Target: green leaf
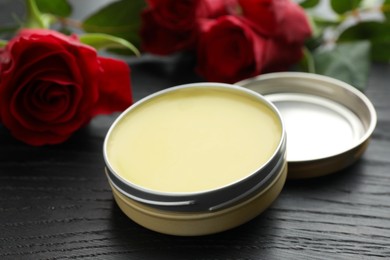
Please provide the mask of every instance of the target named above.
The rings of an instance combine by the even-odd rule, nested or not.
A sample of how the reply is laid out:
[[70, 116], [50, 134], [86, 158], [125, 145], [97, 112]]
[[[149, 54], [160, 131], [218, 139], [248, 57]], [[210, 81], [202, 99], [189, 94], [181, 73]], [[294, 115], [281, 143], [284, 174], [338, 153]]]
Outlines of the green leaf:
[[331, 0], [331, 6], [334, 11], [339, 14], [343, 14], [349, 11], [351, 11], [357, 8], [358, 8], [362, 1], [363, 0]]
[[0, 38], [0, 47], [3, 47], [7, 45], [8, 41], [2, 40]]
[[0, 28], [0, 34], [7, 34], [16, 32], [19, 28], [20, 30], [19, 26], [15, 25], [9, 25], [11, 26], [1, 27]]
[[316, 73], [329, 76], [341, 80], [350, 84], [363, 91], [367, 83], [368, 75], [370, 64], [369, 54], [370, 50], [370, 43], [367, 41], [356, 41], [354, 42], [337, 44], [334, 49], [328, 50], [316, 51], [313, 56], [315, 64]]
[[373, 21], [368, 21], [370, 22], [361, 22], [355, 25], [350, 27], [343, 31], [338, 40], [343, 41], [349, 41], [359, 39], [371, 39], [381, 37], [381, 34], [385, 32], [386, 27], [385, 23]]
[[26, 6], [27, 18], [24, 27], [31, 28], [48, 28], [49, 24], [47, 23], [47, 19], [43, 18], [41, 13], [37, 6], [36, 1], [34, 0], [26, 0]]
[[382, 5], [382, 9], [381, 7], [383, 13], [388, 21], [390, 20], [390, 0], [385, 0]]
[[113, 35], [126, 40], [132, 43], [136, 46], [139, 46], [140, 42], [139, 35], [139, 30], [141, 21], [140, 16], [141, 12], [146, 6], [145, 0], [121, 0], [119, 1], [113, 2], [89, 17], [83, 22], [83, 28], [86, 32], [97, 33], [103, 33]]
[[345, 30], [339, 37], [338, 42], [345, 42], [359, 40], [369, 40], [372, 46], [371, 51], [371, 59], [375, 61], [388, 62], [390, 61], [390, 22], [379, 22], [372, 21], [368, 22], [362, 22]]
[[65, 0], [35, 0], [38, 8], [42, 13], [47, 13], [62, 17], [66, 17], [70, 16], [72, 12], [72, 8], [70, 4]]
[[341, 23], [337, 21], [325, 20], [321, 18], [316, 17], [309, 14], [307, 14], [307, 17], [309, 22], [312, 29], [312, 37], [317, 38], [323, 38], [324, 32], [326, 30], [331, 27], [335, 27], [339, 25]]
[[313, 24], [314, 22], [316, 26], [323, 28], [331, 27], [335, 27], [339, 25], [340, 25], [341, 21], [337, 20], [331, 20], [325, 19], [318, 17], [313, 17]]
[[303, 54], [304, 54], [298, 65], [301, 70], [307, 72], [311, 73], [315, 73], [315, 67], [313, 55], [312, 56], [311, 52], [306, 48], [303, 49]]
[[128, 49], [138, 56], [140, 55], [139, 51], [138, 50], [134, 45], [127, 41], [121, 38], [120, 38], [110, 35], [98, 33], [87, 33], [89, 34], [84, 34], [79, 37], [80, 41], [97, 49], [112, 48], [126, 48]]
[[312, 8], [316, 6], [317, 6], [320, 1], [318, 0], [306, 0], [302, 2], [301, 1], [300, 6], [306, 9], [308, 8]]

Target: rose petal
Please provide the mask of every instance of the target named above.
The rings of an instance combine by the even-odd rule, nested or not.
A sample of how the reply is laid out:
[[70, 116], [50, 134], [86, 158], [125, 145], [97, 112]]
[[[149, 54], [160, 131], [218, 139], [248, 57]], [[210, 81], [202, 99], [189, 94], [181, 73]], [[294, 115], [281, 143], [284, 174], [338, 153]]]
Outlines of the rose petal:
[[61, 43], [65, 46], [67, 46], [71, 45], [77, 48], [81, 47], [82, 48], [87, 48], [93, 51], [95, 50], [92, 47], [82, 43], [79, 41], [77, 36], [75, 35], [68, 36], [59, 32], [53, 30], [41, 29], [23, 29], [19, 31], [19, 36], [23, 38], [27, 38], [30, 40], [35, 40], [40, 41], [44, 38], [47, 39], [51, 39], [57, 42], [57, 43]]
[[99, 76], [99, 98], [93, 111], [91, 115], [104, 114], [111, 113], [117, 111], [121, 111], [125, 109], [132, 104], [132, 95], [130, 77], [130, 69], [128, 65], [122, 61], [117, 60], [109, 58], [99, 57], [99, 61], [101, 66], [101, 73]]
[[142, 26], [140, 32], [141, 37], [142, 41], [141, 46], [144, 51], [150, 52], [159, 55], [165, 55], [173, 53], [177, 51], [193, 49], [195, 44], [195, 38], [196, 34], [195, 27], [193, 29], [195, 30], [184, 30], [172, 29], [162, 26], [160, 22], [159, 24], [150, 10], [145, 10], [142, 14]]
[[279, 24], [277, 32], [275, 36], [279, 39], [285, 42], [290, 44], [294, 44], [303, 45], [305, 40], [310, 37], [311, 33], [311, 28], [307, 19], [306, 14], [303, 8], [302, 8], [297, 4], [289, 0], [286, 6], [285, 15]]
[[198, 11], [197, 18], [215, 18], [223, 15], [227, 15], [232, 14], [234, 10], [238, 8], [238, 1], [236, 0], [204, 0], [199, 2], [201, 2], [201, 4]]
[[224, 16], [212, 21], [203, 21], [208, 24], [202, 25], [202, 32], [198, 49], [198, 64], [197, 69], [198, 73], [204, 77], [209, 81], [215, 81], [231, 83], [236, 82], [242, 79], [250, 77], [260, 73], [262, 66], [262, 60], [264, 44], [264, 40], [255, 33], [245, 19], [235, 16]]
[[55, 83], [47, 81], [39, 82], [35, 83], [40, 86], [32, 91], [31, 95], [24, 95], [24, 102], [29, 109], [31, 109], [31, 115], [35, 117], [39, 114], [39, 118], [35, 118], [40, 121], [45, 122], [58, 123], [57, 119], [64, 115], [68, 111], [71, 106], [71, 101], [73, 96], [70, 90], [71, 86], [55, 84]]
[[[69, 86], [74, 84], [69, 78], [66, 71], [61, 70], [55, 66], [45, 69], [45, 66], [39, 66], [39, 62], [37, 68], [29, 73], [25, 73], [25, 77], [17, 81], [16, 82], [14, 90], [10, 87], [7, 95], [12, 97], [10, 106], [11, 112], [14, 116], [23, 122], [26, 122], [25, 116], [31, 123], [27, 125], [34, 124], [32, 120], [34, 117], [35, 121], [42, 122], [47, 121], [43, 118], [41, 118], [43, 111], [38, 112], [34, 110], [34, 107], [28, 107], [28, 103], [23, 102], [25, 95], [27, 99], [37, 100], [37, 95], [41, 97], [42, 93], [41, 83], [45, 86], [53, 86], [60, 85]], [[72, 89], [72, 106], [69, 106], [62, 109], [67, 112], [63, 121], [67, 120], [72, 117], [76, 111], [81, 98], [79, 94], [81, 87]], [[45, 88], [47, 93], [51, 92], [50, 88]], [[41, 100], [43, 106], [45, 100]], [[43, 127], [39, 123], [37, 127]], [[47, 107], [48, 111], [51, 107]]]
[[57, 144], [63, 142], [69, 138], [71, 134], [67, 133], [63, 135], [58, 133], [59, 132], [51, 131], [33, 132], [33, 131], [26, 129], [19, 125], [17, 121], [11, 121], [9, 125], [7, 126], [13, 136], [17, 139], [26, 143], [30, 145], [39, 146], [49, 144]]
[[290, 0], [239, 0], [240, 5], [242, 9], [243, 16], [252, 21], [255, 25], [256, 30], [265, 36], [271, 36], [275, 34], [275, 32], [279, 26], [280, 21], [284, 18], [286, 6]]
[[3, 87], [5, 91], [10, 91], [14, 92], [16, 87], [17, 88], [25, 82], [28, 81], [33, 80], [36, 75], [40, 73], [44, 75], [46, 72], [51, 73], [52, 71], [56, 71], [61, 74], [70, 79], [68, 80], [76, 82], [82, 80], [82, 77], [79, 70], [72, 70], [71, 66], [75, 67], [78, 65], [74, 59], [69, 55], [65, 52], [61, 51], [47, 51], [39, 57], [35, 58], [31, 58], [31, 62], [29, 59], [24, 59], [20, 57], [14, 59], [13, 65], [11, 69], [2, 72], [3, 83], [7, 85]]
[[273, 40], [268, 40], [264, 60], [265, 63], [263, 71], [264, 73], [268, 72], [281, 71], [287, 70], [292, 64], [294, 64], [300, 60], [303, 54], [302, 45], [298, 44], [289, 44], [287, 48], [285, 43]]
[[[34, 113], [30, 107], [29, 109], [29, 104], [24, 103], [23, 95], [28, 97], [26, 98], [34, 98], [36, 91], [29, 94], [24, 93], [30, 88], [40, 89], [39, 86], [30, 86], [37, 79], [56, 81], [62, 83], [68, 84], [67, 80], [60, 78], [64, 75], [56, 74], [56, 71], [54, 67], [52, 72], [50, 69], [45, 69], [45, 66], [38, 66], [39, 70], [33, 71], [29, 74], [26, 74], [26, 77], [23, 82], [18, 82], [19, 86], [15, 89], [15, 93], [9, 93], [10, 99], [5, 105], [6, 107], [3, 111], [9, 110], [12, 117], [11, 119], [5, 115], [3, 121], [7, 121], [15, 119], [18, 120], [20, 125], [32, 131], [44, 131], [51, 130], [63, 134], [69, 134], [73, 132], [89, 121], [90, 117], [89, 111], [80, 111], [78, 104], [81, 100], [82, 94], [80, 86], [70, 85], [69, 93], [72, 103], [62, 109], [64, 110], [63, 117], [51, 122], [45, 122], [43, 113]], [[53, 73], [52, 78], [50, 78], [50, 73]]]

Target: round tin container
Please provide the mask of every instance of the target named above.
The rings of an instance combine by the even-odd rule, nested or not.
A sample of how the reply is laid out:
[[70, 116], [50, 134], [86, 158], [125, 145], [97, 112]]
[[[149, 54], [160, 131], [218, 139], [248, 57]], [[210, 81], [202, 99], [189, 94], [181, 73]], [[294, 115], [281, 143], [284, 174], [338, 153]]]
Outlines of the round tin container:
[[287, 144], [288, 178], [308, 178], [320, 176], [336, 172], [352, 164], [361, 157], [367, 146], [376, 124], [376, 113], [372, 104], [366, 96], [358, 90], [348, 84], [330, 77], [307, 73], [293, 72], [281, 72], [261, 75], [257, 77], [238, 82], [237, 84], [262, 94], [278, 108], [286, 125], [288, 140]]
[[[119, 116], [108, 131], [104, 144], [104, 157], [106, 165], [106, 172], [115, 200], [124, 213], [137, 223], [152, 230], [167, 234], [189, 236], [210, 234], [233, 228], [250, 220], [267, 208], [278, 196], [284, 184], [287, 173], [286, 148], [286, 135], [280, 114], [273, 104], [257, 93], [241, 87], [222, 83], [194, 83], [171, 88], [158, 92], [143, 99], [133, 105]], [[190, 107], [198, 108], [198, 103], [192, 103], [191, 99], [209, 95], [215, 97], [228, 97], [232, 102], [254, 104], [256, 111], [263, 111], [273, 123], [269, 127], [264, 118], [253, 117], [246, 120], [247, 115], [239, 112], [224, 114], [225, 108], [218, 107], [219, 102], [206, 108], [210, 110], [195, 116], [191, 113], [191, 120], [181, 119], [177, 135], [186, 136], [183, 131], [193, 132], [193, 126], [202, 132], [215, 131], [212, 140], [217, 145], [233, 144], [227, 149], [232, 151], [241, 149], [240, 139], [248, 139], [242, 134], [238, 137], [234, 135], [242, 124], [232, 124], [219, 129], [219, 123], [200, 126], [204, 117], [217, 119], [229, 118], [227, 122], [241, 122], [246, 128], [239, 130], [250, 135], [251, 130], [246, 124], [256, 123], [263, 124], [264, 131], [259, 131], [259, 138], [262, 134], [274, 132], [273, 137], [263, 136], [261, 140], [274, 139], [272, 147], [266, 142], [257, 148], [238, 155], [232, 160], [222, 158], [221, 163], [213, 163], [221, 159], [212, 152], [203, 156], [189, 158], [191, 163], [178, 170], [184, 174], [176, 178], [181, 179], [180, 185], [168, 187], [170, 182], [176, 182], [175, 178], [167, 183], [167, 187], [149, 186], [149, 181], [155, 179], [162, 183], [170, 178], [171, 173], [163, 167], [157, 169], [157, 176], [143, 169], [143, 165], [164, 165], [165, 159], [161, 161], [160, 155], [169, 157], [172, 139], [166, 144], [163, 138], [158, 138], [151, 142], [149, 136], [143, 136], [143, 132], [154, 133], [163, 132], [166, 126], [174, 123], [165, 121], [157, 122], [155, 117], [149, 120], [154, 126], [146, 128], [142, 126], [140, 131], [132, 129], [139, 127], [138, 123], [132, 124], [138, 118], [142, 121], [148, 114], [148, 109], [162, 113], [158, 118], [175, 118], [165, 108], [178, 101], [177, 110], [185, 116]], [[145, 158], [137, 158], [138, 162], [144, 159], [146, 163], [142, 163], [138, 172], [132, 168], [118, 167], [128, 162], [117, 163], [118, 157], [132, 159], [130, 153], [135, 146], [127, 144], [125, 139], [135, 133], [139, 134], [132, 139], [151, 146], [146, 148]], [[231, 166], [234, 178], [220, 183], [227, 175], [227, 170], [213, 170], [201, 179], [193, 175], [185, 175], [186, 172], [197, 165], [207, 168], [216, 169], [224, 164]], [[246, 158], [260, 158], [264, 149], [270, 152], [261, 163], [256, 163], [254, 170], [246, 171], [241, 163], [246, 162]], [[193, 187], [186, 189], [187, 182], [204, 184], [206, 188]], [[180, 156], [187, 153], [185, 144], [177, 156]], [[208, 145], [210, 141], [202, 143], [202, 139], [198, 139], [199, 146]], [[189, 124], [190, 128], [181, 128], [181, 124]], [[187, 139], [192, 142], [195, 137], [190, 135]], [[136, 178], [146, 178], [140, 182]], [[209, 187], [209, 182], [217, 183]], [[252, 143], [258, 140], [248, 140]], [[236, 163], [241, 167], [235, 168]], [[230, 142], [231, 135], [234, 142]]]

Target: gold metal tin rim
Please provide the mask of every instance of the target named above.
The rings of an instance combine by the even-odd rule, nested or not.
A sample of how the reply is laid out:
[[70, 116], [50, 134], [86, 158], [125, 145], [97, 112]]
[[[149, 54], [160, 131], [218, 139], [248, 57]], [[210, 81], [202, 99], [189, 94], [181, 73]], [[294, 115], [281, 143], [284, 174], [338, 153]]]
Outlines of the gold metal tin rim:
[[206, 235], [221, 232], [238, 226], [247, 222], [257, 216], [272, 204], [272, 203], [279, 195], [285, 183], [287, 172], [287, 162], [285, 162], [283, 167], [279, 172], [275, 179], [264, 189], [253, 196], [233, 206], [214, 212], [203, 212], [189, 213], [165, 211], [155, 209], [142, 204], [130, 199], [122, 194], [112, 186], [114, 198], [121, 210], [131, 219], [142, 226], [154, 231], [165, 234], [183, 236], [191, 236]]
[[[342, 81], [325, 76], [308, 73], [294, 72], [279, 72], [275, 73], [264, 74], [250, 79], [241, 81], [235, 84], [245, 87], [263, 95], [277, 106], [279, 110], [278, 102], [284, 102], [283, 105], [291, 105], [288, 109], [294, 110], [294, 104], [298, 104], [299, 99], [303, 100], [308, 97], [315, 97], [310, 101], [315, 105], [317, 96], [319, 99], [317, 106], [322, 107], [321, 100], [335, 105], [331, 112], [342, 118], [346, 118], [346, 121], [358, 121], [350, 123], [352, 131], [359, 132], [359, 137], [344, 148], [316, 158], [306, 158], [295, 160], [288, 157], [289, 171], [288, 178], [295, 179], [318, 177], [336, 172], [351, 165], [359, 159], [367, 148], [369, 140], [375, 128], [377, 119], [375, 108], [367, 97], [357, 89]], [[355, 115], [357, 119], [351, 119], [336, 107], [337, 106], [349, 113], [351, 118]], [[291, 138], [288, 124], [286, 124], [287, 140]], [[287, 146], [287, 154], [292, 153], [288, 141]], [[286, 116], [281, 112], [284, 121]]]

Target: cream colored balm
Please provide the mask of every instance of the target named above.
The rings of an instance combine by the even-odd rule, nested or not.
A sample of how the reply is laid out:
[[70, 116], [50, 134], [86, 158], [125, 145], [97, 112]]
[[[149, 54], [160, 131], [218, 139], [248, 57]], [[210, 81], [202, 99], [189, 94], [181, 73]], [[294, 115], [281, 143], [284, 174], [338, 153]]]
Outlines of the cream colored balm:
[[241, 180], [255, 172], [273, 156], [281, 140], [282, 132], [280, 122], [273, 111], [266, 105], [249, 95], [228, 90], [211, 88], [185, 88], [154, 97], [136, 107], [123, 115], [110, 134], [106, 147], [108, 160], [112, 169], [122, 178], [131, 183], [144, 189], [160, 192], [177, 193], [203, 192], [220, 188]]

